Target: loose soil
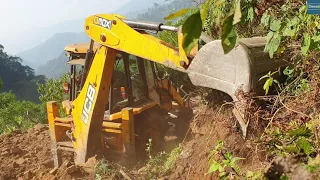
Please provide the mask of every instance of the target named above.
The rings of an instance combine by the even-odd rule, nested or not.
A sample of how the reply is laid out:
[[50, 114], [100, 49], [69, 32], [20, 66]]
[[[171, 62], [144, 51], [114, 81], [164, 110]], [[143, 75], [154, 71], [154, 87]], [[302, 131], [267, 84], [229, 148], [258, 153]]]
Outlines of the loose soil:
[[[239, 166], [244, 174], [248, 170], [252, 171], [264, 169], [269, 166], [272, 162], [266, 151], [251, 141], [243, 139], [238, 126], [231, 112], [231, 108], [225, 107], [210, 108], [198, 105], [193, 107], [191, 112], [193, 115], [190, 119], [190, 114], [186, 114], [176, 123], [172, 129], [168, 131], [166, 138], [167, 141], [166, 150], [172, 149], [180, 143], [182, 143], [182, 151], [170, 174], [160, 179], [179, 179], [183, 180], [196, 179], [217, 179], [217, 173], [207, 174], [209, 167], [208, 162], [211, 152], [214, 148], [219, 140], [224, 141], [226, 149], [234, 155], [245, 159], [239, 161]], [[18, 130], [8, 134], [0, 136], [0, 180], [15, 179], [48, 179], [52, 180], [63, 179], [95, 179], [94, 168], [99, 159], [91, 158], [84, 166], [78, 166], [74, 165], [72, 153], [63, 153], [63, 165], [57, 169], [53, 169], [53, 162], [50, 147], [50, 142], [49, 131], [47, 125], [37, 125], [26, 132], [22, 132]], [[126, 174], [133, 179], [143, 179], [143, 175], [135, 174], [144, 165], [139, 165], [132, 169], [125, 169]], [[269, 168], [269, 173], [277, 170]], [[120, 174], [121, 180], [126, 178]], [[185, 113], [191, 113], [186, 111]], [[277, 164], [277, 162], [272, 163]]]
[[46, 179], [50, 180], [59, 179], [76, 179], [81, 177], [81, 179], [92, 179], [92, 176], [88, 173], [84, 172], [83, 169], [79, 168], [73, 164], [72, 160], [73, 158], [72, 154], [68, 153], [63, 153], [64, 164], [58, 169], [53, 169], [53, 162], [50, 147], [50, 140], [48, 128], [46, 125], [37, 125], [32, 129], [30, 129], [26, 132], [22, 132], [19, 130], [13, 132], [9, 134], [3, 135], [0, 136], [0, 153], [1, 151], [0, 160], [0, 180], [15, 179]]

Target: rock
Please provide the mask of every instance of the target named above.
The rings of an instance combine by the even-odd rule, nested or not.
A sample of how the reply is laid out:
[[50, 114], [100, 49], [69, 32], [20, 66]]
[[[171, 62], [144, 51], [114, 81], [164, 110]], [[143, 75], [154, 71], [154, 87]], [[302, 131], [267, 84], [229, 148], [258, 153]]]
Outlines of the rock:
[[7, 151], [5, 151], [1, 153], [1, 156], [5, 157], [3, 156], [8, 156], [9, 154], [9, 152]]
[[89, 158], [87, 162], [83, 164], [77, 164], [81, 166], [84, 171], [90, 174], [90, 173], [94, 173], [94, 168], [97, 163], [97, 161], [96, 157], [93, 157]]
[[19, 147], [15, 147], [11, 149], [11, 153], [14, 154], [21, 154], [22, 152], [22, 151]]
[[27, 161], [23, 158], [19, 158], [19, 159], [15, 161], [18, 165], [20, 165], [26, 162]]
[[29, 170], [30, 171], [26, 171], [24, 174], [24, 180], [28, 180], [32, 178], [34, 176], [32, 172]]
[[32, 135], [33, 136], [37, 136], [41, 133], [39, 131], [35, 131]]
[[44, 161], [40, 164], [48, 168], [52, 168], [54, 165], [53, 159], [49, 159], [49, 160]]
[[24, 180], [23, 177], [18, 177], [18, 179], [16, 180]]
[[12, 165], [13, 168], [17, 168], [19, 165], [15, 162], [13, 162]]
[[186, 159], [192, 156], [193, 152], [193, 149], [189, 148], [185, 148], [181, 153], [180, 158], [182, 159]]
[[178, 165], [176, 169], [176, 171], [179, 175], [183, 174], [185, 167], [184, 167], [180, 165]]
[[66, 169], [66, 171], [68, 174], [72, 174], [74, 172], [78, 170], [78, 167], [74, 165], [72, 165]]
[[65, 160], [62, 165], [64, 167], [69, 167], [71, 164], [72, 163], [68, 160]]
[[47, 129], [49, 128], [45, 125], [43, 124], [38, 124], [33, 128], [37, 131], [42, 131]]
[[36, 147], [35, 148], [35, 153], [40, 152], [42, 149], [42, 147], [38, 146]]
[[168, 178], [166, 177], [160, 177], [162, 178], [158, 178], [158, 180], [168, 180]]
[[27, 132], [28, 134], [32, 134], [34, 130], [32, 129], [28, 129]]
[[143, 167], [138, 170], [138, 174], [144, 174], [146, 171], [146, 167]]
[[44, 179], [47, 180], [56, 180], [56, 177], [52, 175], [51, 175], [46, 178]]
[[1, 149], [1, 152], [9, 151], [9, 149], [8, 148], [5, 148]]
[[22, 157], [27, 158], [31, 157], [30, 156], [30, 154], [26, 154]]
[[55, 168], [51, 170], [50, 171], [49, 173], [53, 175], [57, 172], [58, 168]]

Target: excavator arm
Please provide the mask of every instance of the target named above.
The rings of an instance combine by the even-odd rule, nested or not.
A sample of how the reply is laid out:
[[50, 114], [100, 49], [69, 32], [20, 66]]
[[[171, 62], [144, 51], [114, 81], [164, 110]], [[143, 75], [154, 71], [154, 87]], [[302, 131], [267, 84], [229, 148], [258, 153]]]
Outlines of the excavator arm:
[[[182, 33], [179, 33], [179, 29], [175, 27], [158, 24], [139, 22], [128, 20], [120, 16], [112, 14], [99, 14], [88, 17], [85, 22], [85, 31], [91, 39], [100, 44], [108, 47], [152, 61], [180, 71], [184, 71], [184, 67], [191, 63], [182, 49]], [[178, 49], [145, 32], [146, 30], [153, 31], [157, 31], [168, 30], [178, 32], [179, 45]]]

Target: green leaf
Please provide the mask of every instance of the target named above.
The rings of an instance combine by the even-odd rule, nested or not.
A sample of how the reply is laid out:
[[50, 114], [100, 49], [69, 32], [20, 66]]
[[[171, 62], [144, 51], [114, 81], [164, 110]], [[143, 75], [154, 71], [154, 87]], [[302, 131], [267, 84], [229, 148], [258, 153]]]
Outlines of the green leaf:
[[[281, 41], [281, 37], [278, 32], [274, 33], [269, 32], [267, 36], [267, 44], [265, 48], [265, 50], [269, 52], [269, 56], [272, 58], [273, 58], [273, 54], [277, 51], [280, 45]], [[270, 36], [272, 36], [270, 40], [269, 41]]]
[[304, 33], [304, 38], [302, 42], [301, 49], [303, 55], [307, 55], [310, 47], [311, 39], [310, 35], [308, 33]]
[[270, 25], [270, 29], [275, 32], [279, 30], [281, 26], [281, 21], [280, 21], [276, 19], [275, 19], [271, 21]]
[[210, 167], [208, 173], [211, 173], [217, 171], [220, 167], [221, 166], [218, 162], [214, 162]]
[[218, 0], [215, 4], [215, 6], [220, 6], [220, 5], [225, 3], [227, 1], [225, 0]]
[[271, 77], [268, 79], [267, 80], [264, 85], [263, 88], [265, 90], [265, 94], [267, 95], [269, 91], [269, 88], [272, 86], [273, 82], [273, 78]]
[[164, 18], [166, 20], [171, 20], [184, 15], [189, 12], [190, 8], [184, 8], [186, 9], [181, 9], [180, 11], [173, 13]]
[[224, 20], [222, 29], [221, 40], [223, 49], [225, 54], [229, 53], [235, 46], [236, 44], [237, 39], [237, 35], [233, 24], [233, 15], [234, 14], [230, 15]]
[[204, 4], [202, 4], [200, 9], [202, 24], [204, 25], [207, 18], [208, 13], [211, 5], [213, 1], [214, 0], [206, 0]]
[[242, 14], [241, 13], [241, 0], [236, 0], [235, 3], [236, 3], [234, 16], [233, 19], [233, 25], [234, 25], [241, 21]]
[[318, 36], [313, 36], [312, 39], [314, 42], [319, 42], [320, 40], [320, 35], [316, 35]]
[[187, 55], [188, 54], [189, 54], [193, 47], [195, 47], [195, 44], [196, 46], [201, 35], [202, 29], [202, 23], [199, 9], [198, 11], [190, 16], [184, 23], [182, 27], [183, 38], [182, 43], [183, 48]]
[[292, 76], [294, 72], [294, 68], [292, 67], [288, 67], [290, 66], [286, 67], [286, 68], [283, 72], [284, 75], [291, 77]]
[[252, 22], [254, 18], [254, 8], [253, 7], [249, 7], [247, 14], [246, 20]]
[[261, 24], [266, 27], [267, 26], [269, 25], [270, 19], [270, 14], [269, 16], [268, 11], [267, 11], [262, 15], [261, 20]]
[[301, 22], [299, 18], [297, 17], [292, 18], [294, 19], [287, 20], [288, 22], [285, 27], [283, 31], [283, 35], [285, 36], [289, 36], [291, 37], [295, 36], [299, 29], [299, 26]]
[[297, 143], [299, 147], [303, 150], [305, 154], [309, 155], [313, 152], [314, 152], [313, 148], [310, 142], [305, 139], [306, 138], [301, 138]]
[[291, 144], [285, 148], [285, 151], [289, 153], [298, 153], [299, 152], [299, 148], [297, 147], [295, 146], [297, 145]]
[[260, 81], [266, 78], [269, 78], [270, 76], [271, 75], [267, 74], [263, 76], [258, 80]]
[[300, 127], [296, 129], [289, 131], [290, 136], [301, 137], [299, 136], [310, 137], [312, 135], [312, 131], [307, 127], [305, 126], [301, 126], [303, 127]]

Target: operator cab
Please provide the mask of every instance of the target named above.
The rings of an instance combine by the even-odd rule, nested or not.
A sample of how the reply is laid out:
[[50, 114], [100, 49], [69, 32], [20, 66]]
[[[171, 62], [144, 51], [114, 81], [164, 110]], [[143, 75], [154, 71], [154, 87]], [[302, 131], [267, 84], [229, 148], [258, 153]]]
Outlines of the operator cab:
[[[117, 57], [114, 65], [114, 69], [109, 97], [109, 101], [106, 106], [105, 118], [108, 119], [109, 115], [119, 112], [125, 107], [135, 107], [152, 101], [153, 105], [160, 104], [160, 97], [156, 90], [157, 81], [153, 62], [147, 61], [141, 58], [121, 52], [118, 52], [116, 56]], [[80, 92], [80, 87], [82, 75], [85, 65], [85, 59], [86, 53], [89, 48], [90, 43], [86, 43], [82, 44], [75, 44], [67, 46], [64, 48], [69, 59], [67, 63], [70, 65], [70, 82], [68, 85], [69, 101], [71, 102], [76, 99], [76, 98]], [[96, 43], [93, 50], [95, 51], [99, 47]], [[89, 65], [88, 69], [90, 69]]]

